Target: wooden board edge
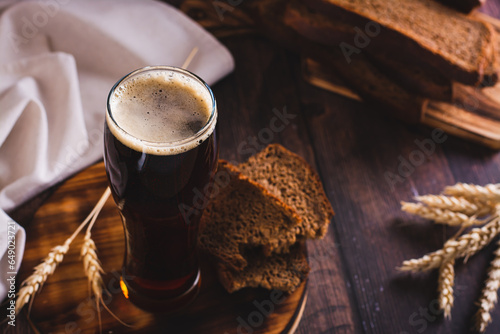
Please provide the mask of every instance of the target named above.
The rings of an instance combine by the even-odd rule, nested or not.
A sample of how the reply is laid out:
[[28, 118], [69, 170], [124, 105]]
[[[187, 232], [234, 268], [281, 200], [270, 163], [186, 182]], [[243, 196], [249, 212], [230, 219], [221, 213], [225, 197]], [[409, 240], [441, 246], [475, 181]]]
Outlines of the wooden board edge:
[[303, 315], [307, 302], [308, 297], [307, 286], [305, 288], [305, 292], [302, 299], [300, 308], [299, 308], [295, 319], [293, 323], [290, 324], [290, 328], [286, 334], [294, 334], [299, 325]]

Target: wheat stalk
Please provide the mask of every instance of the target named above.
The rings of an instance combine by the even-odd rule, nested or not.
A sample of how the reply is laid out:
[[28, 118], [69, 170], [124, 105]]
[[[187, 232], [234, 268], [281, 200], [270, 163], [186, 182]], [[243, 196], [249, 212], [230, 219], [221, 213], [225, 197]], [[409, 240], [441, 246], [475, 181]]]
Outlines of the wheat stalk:
[[100, 333], [102, 333], [102, 324], [100, 311], [99, 304], [102, 300], [102, 292], [103, 282], [101, 274], [104, 273], [100, 262], [97, 256], [95, 243], [91, 238], [91, 233], [90, 233], [93, 223], [88, 226], [87, 232], [84, 238], [84, 242], [81, 249], [81, 255], [83, 259], [84, 269], [86, 275], [89, 283], [89, 290], [92, 291], [96, 298], [96, 310], [97, 310]]
[[444, 189], [444, 194], [449, 195], [468, 198], [486, 203], [490, 201], [498, 203], [500, 202], [500, 184], [489, 184], [485, 186], [480, 186], [472, 184], [458, 183], [453, 186], [449, 186]]
[[472, 201], [462, 197], [439, 195], [427, 195], [423, 196], [419, 196], [415, 197], [416, 200], [430, 207], [432, 207], [462, 213], [469, 216], [475, 215], [480, 216], [485, 215], [491, 212], [491, 207], [482, 203], [475, 203]]
[[454, 270], [455, 259], [449, 259], [441, 264], [439, 271], [438, 287], [439, 295], [439, 301], [440, 307], [444, 312], [444, 316], [449, 319], [451, 318], [451, 310], [453, 306], [454, 300], [453, 294], [454, 278], [455, 275]]
[[[63, 260], [64, 256], [68, 251], [71, 244], [75, 238], [87, 224], [91, 221], [98, 211], [98, 204], [92, 211], [73, 233], [62, 245], [55, 246], [43, 260], [42, 262], [35, 267], [32, 275], [31, 275], [21, 283], [21, 288], [17, 294], [16, 305], [16, 314], [18, 314], [25, 305], [29, 302], [31, 303], [35, 294], [40, 291], [49, 276], [53, 274], [56, 268]], [[109, 197], [109, 189], [108, 187], [99, 202], [104, 201]]]
[[422, 258], [408, 260], [403, 262], [402, 266], [398, 269], [402, 271], [413, 271], [411, 272], [425, 271], [440, 267], [444, 261], [451, 259], [456, 259], [462, 257], [468, 258], [487, 245], [500, 233], [500, 220], [497, 216], [484, 226], [480, 228], [473, 228], [470, 232], [463, 235], [456, 239], [451, 239], [446, 242], [442, 249], [436, 251], [423, 256]]
[[40, 264], [35, 267], [33, 274], [23, 281], [17, 297], [15, 311], [17, 315], [23, 307], [31, 300], [32, 296], [38, 292], [43, 286], [48, 277], [53, 274], [58, 264], [62, 262], [64, 255], [68, 252], [70, 242], [73, 241], [68, 239], [63, 245], [59, 245], [53, 248]]
[[[460, 227], [459, 231], [443, 245], [443, 248], [425, 255], [421, 258], [404, 261], [399, 270], [416, 272], [439, 268], [438, 288], [439, 294], [439, 304], [444, 313], [445, 318], [451, 318], [451, 310], [454, 303], [453, 288], [455, 275], [454, 270], [455, 259], [465, 257], [464, 262], [491, 242], [500, 232], [500, 184], [489, 184], [483, 187], [471, 184], [458, 183], [444, 189], [444, 195], [434, 195], [418, 196], [414, 199], [421, 203], [411, 203], [401, 202], [402, 210], [444, 224]], [[497, 292], [500, 286], [500, 240], [494, 258], [488, 272], [488, 277], [479, 300], [479, 309], [475, 316], [477, 330], [483, 333], [492, 320], [490, 313], [498, 299]], [[481, 228], [474, 228], [467, 233], [460, 235], [468, 226], [484, 224]], [[476, 217], [486, 217], [480, 220]]]
[[186, 69], [187, 69], [194, 58], [199, 50], [199, 48], [198, 47], [194, 47], [191, 51], [187, 58], [185, 60], [181, 67], [181, 68]]
[[97, 209], [95, 214], [87, 227], [83, 243], [81, 249], [81, 255], [83, 260], [84, 270], [88, 280], [89, 286], [89, 290], [94, 294], [96, 303], [96, 308], [98, 315], [98, 321], [100, 330], [102, 333], [102, 325], [99, 304], [101, 304], [117, 321], [126, 326], [131, 327], [116, 316], [107, 306], [102, 299], [104, 283], [103, 282], [102, 275], [104, 271], [97, 255], [97, 249], [95, 243], [91, 237], [91, 231], [96, 221], [98, 215], [110, 194], [109, 187], [105, 192], [96, 206]]
[[84, 270], [89, 282], [89, 287], [97, 298], [98, 300], [102, 299], [102, 289], [103, 283], [101, 274], [105, 273], [97, 256], [95, 244], [91, 237], [91, 231], [96, 221], [98, 215], [110, 194], [109, 188], [108, 187], [96, 206], [96, 212], [87, 228], [81, 250], [81, 254], [84, 266]]
[[497, 292], [500, 287], [500, 241], [497, 243], [498, 247], [494, 253], [495, 257], [492, 261], [488, 270], [488, 277], [486, 281], [479, 300], [479, 309], [475, 316], [477, 330], [482, 333], [486, 330], [486, 328], [492, 320], [490, 312], [494, 307], [497, 302], [498, 297]]
[[431, 220], [433, 220], [437, 223], [446, 224], [452, 226], [457, 226], [468, 223], [470, 221], [470, 217], [462, 213], [458, 212], [451, 211], [447, 209], [442, 209], [435, 207], [430, 207], [426, 206], [421, 203], [415, 203], [401, 202], [401, 209], [406, 212]]

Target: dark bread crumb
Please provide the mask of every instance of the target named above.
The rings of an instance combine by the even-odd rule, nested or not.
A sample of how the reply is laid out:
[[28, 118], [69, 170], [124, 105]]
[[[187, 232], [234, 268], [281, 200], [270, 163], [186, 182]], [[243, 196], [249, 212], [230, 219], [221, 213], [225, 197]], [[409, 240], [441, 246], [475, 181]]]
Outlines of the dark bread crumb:
[[268, 289], [275, 289], [290, 293], [294, 291], [307, 277], [310, 270], [302, 244], [298, 243], [291, 248], [290, 253], [286, 254], [274, 254], [270, 257], [265, 257], [257, 251], [251, 252], [246, 255], [247, 256], [249, 265], [242, 271], [235, 271], [222, 264], [218, 264], [217, 269], [219, 279], [226, 290], [230, 293], [246, 287], [260, 287]]
[[301, 223], [301, 219], [292, 208], [284, 204], [260, 185], [241, 174], [235, 166], [221, 160], [219, 164], [218, 173], [228, 173], [230, 180], [229, 184], [223, 188], [217, 197], [211, 200], [203, 214], [200, 225], [199, 244], [200, 248], [212, 255], [219, 261], [235, 270], [243, 270], [249, 262], [242, 255], [247, 249], [260, 248], [265, 256], [269, 256], [273, 253], [288, 252], [291, 245], [296, 242], [297, 228]]

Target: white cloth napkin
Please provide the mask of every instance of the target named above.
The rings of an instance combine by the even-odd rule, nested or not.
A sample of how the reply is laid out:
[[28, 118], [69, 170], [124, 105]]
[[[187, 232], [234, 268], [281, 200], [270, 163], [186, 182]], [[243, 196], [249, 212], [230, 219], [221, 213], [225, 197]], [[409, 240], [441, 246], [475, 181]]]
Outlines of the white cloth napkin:
[[[178, 10], [166, 4], [145, 0], [120, 1], [58, 0], [21, 1], [0, 1], [0, 269], [3, 274], [13, 271], [5, 267], [7, 252], [7, 225], [11, 220], [1, 209], [7, 211], [31, 198], [42, 190], [102, 158], [102, 141], [106, 98], [113, 84], [128, 72], [147, 65], [166, 65], [181, 66], [195, 46], [199, 49], [188, 69], [203, 78], [208, 84], [212, 84], [232, 71], [234, 63], [230, 53], [212, 36]], [[24, 244], [24, 230], [17, 225], [16, 271], [21, 262]], [[0, 276], [0, 300], [5, 297], [8, 281]]]

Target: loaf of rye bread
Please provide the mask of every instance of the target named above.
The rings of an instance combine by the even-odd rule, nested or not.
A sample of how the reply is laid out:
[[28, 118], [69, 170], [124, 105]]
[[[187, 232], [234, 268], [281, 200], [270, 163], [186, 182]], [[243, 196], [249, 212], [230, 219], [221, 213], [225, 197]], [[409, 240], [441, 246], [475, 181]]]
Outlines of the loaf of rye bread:
[[[421, 59], [435, 68], [451, 80], [469, 85], [486, 84], [494, 84], [498, 78], [497, 70], [495, 66], [495, 35], [492, 27], [487, 23], [478, 21], [474, 19], [433, 0], [307, 0], [308, 5], [330, 18], [336, 20], [353, 25], [365, 32], [370, 25], [373, 33], [375, 25], [380, 27], [380, 31], [376, 36], [372, 35], [367, 45], [357, 46], [363, 49], [379, 51], [389, 50], [403, 59]], [[355, 46], [355, 40], [346, 40], [345, 42]]]
[[217, 172], [221, 179], [226, 179], [230, 181], [219, 189], [219, 194], [211, 200], [205, 209], [200, 223], [199, 244], [200, 248], [215, 257], [218, 261], [235, 270], [243, 270], [248, 264], [244, 256], [245, 250], [259, 248], [265, 256], [269, 256], [273, 253], [287, 252], [296, 241], [302, 219], [296, 214], [295, 210], [282, 202], [262, 186], [240, 173], [234, 165], [221, 160]]
[[[398, 61], [392, 52], [373, 52], [365, 52], [369, 60], [386, 74], [390, 78], [399, 83], [402, 87], [418, 96], [443, 101], [451, 101], [452, 95], [452, 85], [451, 81], [427, 64], [414, 61]], [[322, 14], [309, 9], [304, 5], [298, 1], [290, 1], [286, 6], [284, 17], [284, 23], [293, 29], [302, 36], [313, 41], [323, 44], [327, 44], [337, 38], [331, 37], [336, 35], [338, 39], [337, 44], [344, 40], [352, 39], [355, 32], [354, 26], [334, 20], [329, 19]]]
[[263, 150], [250, 158], [244, 163], [237, 166], [244, 175], [258, 183], [287, 205], [293, 208], [302, 219], [299, 234], [314, 239], [323, 237], [326, 233], [334, 212], [326, 195], [318, 175], [303, 158], [291, 152], [278, 144], [270, 144]]
[[[438, 78], [430, 82], [427, 82], [428, 88], [436, 91], [439, 96], [433, 96], [429, 94], [423, 94], [422, 85], [426, 83], [422, 76], [414, 75], [407, 71], [407, 66], [392, 59], [387, 55], [381, 54], [368, 54], [369, 60], [374, 64], [376, 68], [381, 70], [393, 79], [394, 84], [401, 84], [415, 97], [423, 95], [429, 98], [435, 102], [440, 101], [454, 103], [448, 107], [452, 110], [457, 106], [462, 106], [466, 110], [471, 110], [475, 113], [494, 119], [498, 119], [498, 103], [496, 98], [491, 98], [490, 93], [485, 91], [492, 91], [495, 87], [474, 87], [455, 82], [451, 82], [451, 98], [448, 85], [442, 84], [436, 85]], [[499, 21], [481, 13], [473, 13], [474, 19], [491, 24], [494, 29], [496, 34], [500, 34], [500, 25]], [[498, 62], [500, 59], [500, 38], [495, 39], [495, 49], [497, 62], [496, 67], [500, 68]], [[423, 64], [422, 67], [413, 67], [411, 68], [421, 69], [428, 74], [432, 70]], [[332, 64], [323, 61], [323, 71], [328, 71]], [[356, 91], [362, 91], [364, 87], [361, 82], [359, 87], [351, 87]], [[380, 96], [379, 99], [383, 100], [386, 96]], [[344, 80], [345, 85], [349, 83], [348, 80]], [[484, 86], [492, 86], [488, 84]]]
[[438, 0], [440, 1], [448, 6], [456, 9], [464, 13], [469, 13], [474, 9], [479, 7], [484, 4], [487, 0]]
[[[371, 52], [365, 52], [367, 58], [375, 67], [377, 71], [381, 71], [396, 84], [402, 87], [416, 98], [420, 96], [437, 101], [452, 102], [471, 107], [478, 112], [487, 112], [491, 115], [497, 115], [497, 103], [489, 103], [487, 99], [473, 97], [478, 95], [478, 87], [467, 86], [456, 82], [451, 82], [425, 63], [415, 64], [397, 60], [388, 52]], [[284, 22], [304, 37], [316, 40], [320, 43], [325, 42], [324, 38], [318, 39], [318, 37], [334, 34], [337, 23], [326, 18], [321, 14], [309, 9], [295, 0], [287, 4]], [[491, 24], [496, 34], [500, 34], [500, 27], [498, 22], [483, 14], [475, 13], [473, 19]], [[500, 60], [500, 38], [495, 39], [496, 60]], [[351, 85], [353, 89], [361, 91], [361, 95], [366, 86], [360, 82], [358, 86]], [[323, 61], [323, 71], [327, 71], [332, 67], [330, 63]], [[340, 35], [347, 29], [345, 24], [341, 24]], [[385, 100], [386, 96], [378, 96], [379, 100]], [[374, 78], [378, 77], [378, 73], [374, 76], [366, 75]], [[344, 80], [347, 84], [350, 80]], [[389, 88], [393, 85], [389, 83]], [[380, 101], [375, 102], [380, 105]], [[471, 101], [475, 104], [470, 105]]]
[[332, 71], [347, 83], [350, 88], [354, 90], [362, 97], [364, 101], [373, 105], [385, 113], [410, 123], [418, 123], [427, 104], [427, 98], [416, 96], [400, 85], [396, 83], [384, 73], [368, 61], [363, 53], [352, 57], [352, 62], [348, 64], [338, 48], [333, 48], [318, 44], [302, 36], [282, 22], [286, 3], [282, 0], [271, 0], [248, 3], [248, 11], [252, 12], [257, 21], [256, 25], [264, 35], [291, 50], [315, 60], [323, 64], [328, 64], [327, 68]]
[[219, 280], [226, 290], [231, 293], [246, 287], [260, 287], [271, 290], [275, 289], [291, 293], [306, 279], [310, 270], [302, 243], [298, 243], [291, 248], [289, 253], [285, 254], [274, 254], [267, 258], [257, 251], [247, 254], [247, 260], [249, 264], [246, 268], [241, 271], [236, 271], [228, 267], [221, 263], [217, 264], [217, 271]]

